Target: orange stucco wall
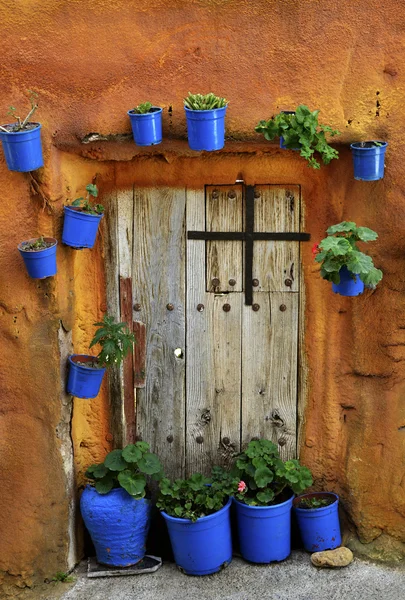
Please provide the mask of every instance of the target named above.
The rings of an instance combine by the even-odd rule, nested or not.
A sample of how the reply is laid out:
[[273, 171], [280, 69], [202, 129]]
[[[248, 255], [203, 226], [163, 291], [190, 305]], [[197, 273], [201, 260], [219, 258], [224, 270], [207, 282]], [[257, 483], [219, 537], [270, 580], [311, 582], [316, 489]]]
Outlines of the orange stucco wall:
[[[68, 523], [75, 511], [73, 482], [80, 481], [85, 465], [102, 457], [113, 443], [107, 386], [95, 401], [74, 400], [74, 405], [63, 392], [64, 355], [73, 344], [76, 352], [86, 352], [95, 322], [106, 309], [102, 235], [93, 251], [75, 252], [59, 245], [57, 278], [38, 282], [28, 279], [15, 246], [21, 241], [39, 233], [61, 237], [63, 202], [77, 196], [95, 175], [104, 195], [116, 186], [218, 183], [233, 181], [241, 171], [247, 182], [300, 182], [306, 207], [306, 227], [316, 241], [322, 238], [327, 226], [347, 217], [379, 231], [380, 238], [371, 251], [385, 278], [376, 291], [354, 300], [333, 296], [313, 265], [309, 245], [304, 246], [303, 258], [306, 283], [306, 347], [309, 389], [301, 457], [313, 469], [317, 486], [336, 489], [361, 539], [387, 556], [405, 555], [405, 374], [404, 267], [405, 177], [403, 173], [405, 121], [403, 109], [405, 37], [403, 30], [405, 8], [401, 2], [368, 0], [186, 0], [93, 1], [5, 0], [0, 4], [1, 40], [0, 112], [5, 123], [8, 105], [24, 106], [26, 89], [34, 89], [39, 95], [46, 168], [35, 174], [39, 186], [26, 175], [9, 172], [0, 154], [0, 333], [2, 356], [0, 367], [0, 438], [2, 509], [0, 519], [0, 578], [7, 593], [65, 569], [75, 560]], [[342, 130], [341, 144], [360, 139], [384, 139], [389, 142], [386, 179], [376, 183], [363, 183], [352, 180], [350, 152], [341, 145], [341, 159], [315, 173], [290, 152], [262, 153], [254, 125], [282, 108], [293, 108], [302, 102], [321, 109], [322, 120]], [[186, 137], [182, 100], [188, 91], [214, 91], [230, 100], [227, 121], [228, 138], [241, 141], [233, 151], [197, 159], [183, 156], [175, 140]], [[115, 134], [130, 132], [126, 111], [145, 98], [166, 108], [163, 152], [132, 159], [136, 147], [112, 141], [83, 147], [78, 141], [88, 133]]]

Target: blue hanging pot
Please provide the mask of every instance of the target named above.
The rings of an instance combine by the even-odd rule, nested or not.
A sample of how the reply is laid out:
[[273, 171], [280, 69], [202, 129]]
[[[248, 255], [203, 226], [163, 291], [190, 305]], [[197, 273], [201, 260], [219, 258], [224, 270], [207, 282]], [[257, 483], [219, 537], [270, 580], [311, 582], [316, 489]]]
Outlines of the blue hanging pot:
[[365, 142], [359, 142], [351, 144], [351, 148], [353, 157], [354, 176], [355, 180], [373, 181], [381, 179], [384, 177], [384, 164], [385, 154], [387, 146], [387, 142], [377, 142], [380, 145], [376, 145], [375, 141], [369, 141]]
[[67, 385], [66, 389], [67, 393], [79, 398], [88, 399], [94, 398], [98, 395], [106, 368], [95, 368], [77, 363], [92, 363], [97, 360], [96, 357], [88, 355], [72, 355], [68, 357], [69, 365], [69, 372]]
[[17, 246], [24, 261], [29, 276], [38, 279], [42, 279], [56, 275], [57, 271], [56, 257], [57, 239], [45, 237], [44, 240], [49, 246], [48, 248], [37, 250], [26, 250], [25, 245], [35, 243], [39, 238], [34, 238], [21, 243]]
[[93, 215], [85, 212], [76, 207], [66, 206], [64, 208], [64, 221], [62, 237], [62, 242], [67, 245], [71, 246], [78, 249], [87, 248], [93, 248], [94, 244], [95, 244], [99, 223], [104, 214]]
[[162, 511], [162, 515], [166, 522], [176, 564], [186, 574], [199, 576], [213, 574], [226, 566], [232, 561], [232, 549], [230, 516], [231, 498], [226, 505], [218, 511], [205, 517], [200, 518], [195, 522], [185, 519], [173, 517]]
[[279, 504], [268, 506], [249, 506], [233, 498], [236, 509], [237, 523], [241, 555], [247, 561], [255, 563], [267, 563], [285, 560], [291, 553], [291, 511], [293, 499], [292, 493], [289, 499]]
[[209, 110], [192, 110], [184, 107], [186, 114], [189, 146], [192, 150], [201, 151], [213, 151], [223, 149], [225, 141], [225, 117], [227, 106], [221, 108]]
[[146, 540], [150, 524], [151, 504], [149, 499], [135, 499], [122, 488], [112, 489], [108, 494], [99, 494], [94, 487], [87, 485], [81, 497], [80, 506], [82, 517], [94, 545], [98, 562], [110, 566], [126, 567], [137, 563], [144, 557], [146, 550]]
[[[35, 170], [43, 166], [43, 159], [40, 133], [41, 127], [41, 123], [29, 123], [33, 128], [15, 132], [11, 131], [7, 132], [0, 130], [0, 140], [2, 143], [8, 169], [12, 171], [23, 172], [27, 172]], [[14, 125], [3, 125], [4, 128], [11, 127]]]
[[354, 274], [349, 271], [346, 266], [342, 266], [339, 272], [340, 280], [339, 284], [332, 283], [332, 288], [333, 292], [343, 296], [356, 296], [362, 294], [364, 290], [364, 283], [360, 278], [358, 274]]
[[[339, 498], [336, 494], [327, 492], [321, 492], [301, 495], [294, 499], [293, 506], [302, 540], [305, 550], [311, 552], [315, 552], [337, 548], [341, 545], [341, 535], [338, 511]], [[309, 500], [313, 498], [332, 500], [331, 504], [323, 507], [315, 508], [301, 508], [300, 503], [304, 500]]]
[[139, 146], [147, 146], [159, 144], [162, 140], [162, 108], [158, 107], [151, 107], [150, 112], [142, 114], [136, 113], [133, 110], [127, 111], [130, 118], [133, 135], [135, 143]]

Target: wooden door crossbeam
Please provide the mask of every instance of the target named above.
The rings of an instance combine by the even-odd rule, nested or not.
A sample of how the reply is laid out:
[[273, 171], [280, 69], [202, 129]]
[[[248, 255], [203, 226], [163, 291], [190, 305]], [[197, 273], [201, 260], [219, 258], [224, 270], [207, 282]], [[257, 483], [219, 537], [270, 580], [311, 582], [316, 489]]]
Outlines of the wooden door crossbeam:
[[245, 241], [245, 305], [251, 306], [253, 302], [253, 251], [254, 241], [310, 241], [310, 233], [292, 232], [254, 232], [254, 186], [246, 186], [245, 197], [245, 231], [239, 232], [218, 232], [196, 231], [189, 231], [187, 234], [188, 239], [212, 241], [210, 240]]

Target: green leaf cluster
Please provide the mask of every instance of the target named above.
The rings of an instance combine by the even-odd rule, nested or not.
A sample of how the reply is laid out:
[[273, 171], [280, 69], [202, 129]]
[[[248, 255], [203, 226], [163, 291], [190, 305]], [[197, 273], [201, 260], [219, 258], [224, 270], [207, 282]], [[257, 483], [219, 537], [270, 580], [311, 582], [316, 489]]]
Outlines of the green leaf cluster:
[[191, 110], [211, 110], [226, 107], [228, 102], [225, 98], [219, 97], [211, 93], [205, 95], [197, 94], [192, 94], [189, 92], [187, 97], [184, 100], [184, 106]]
[[169, 515], [174, 517], [188, 519], [194, 522], [199, 518], [203, 517], [218, 511], [224, 506], [228, 499], [235, 491], [237, 484], [237, 480], [228, 473], [219, 467], [214, 467], [210, 478], [204, 476], [199, 473], [193, 474], [189, 479], [177, 479], [172, 482], [167, 478], [163, 478], [160, 483], [160, 492], [157, 503], [157, 507]]
[[147, 101], [148, 102], [141, 103], [131, 110], [136, 114], [148, 114], [153, 106], [152, 103]]
[[72, 202], [72, 206], [81, 208], [82, 212], [85, 212], [89, 214], [96, 215], [102, 214], [104, 212], [104, 208], [102, 204], [97, 204], [93, 205], [90, 201], [90, 196], [94, 197], [94, 198], [98, 197], [98, 187], [94, 184], [87, 184], [86, 189], [87, 193], [85, 199], [84, 197], [80, 197], [76, 199]]
[[86, 477], [93, 481], [96, 491], [101, 494], [106, 494], [114, 488], [122, 487], [133, 497], [137, 499], [145, 497], [146, 493], [147, 475], [156, 480], [162, 479], [162, 466], [158, 457], [154, 454], [150, 452], [149, 444], [140, 440], [134, 444], [129, 444], [123, 449], [117, 449], [110, 452], [102, 463], [91, 465], [86, 472]]
[[299, 494], [312, 484], [312, 475], [308, 468], [300, 465], [298, 460], [293, 459], [283, 462], [279, 456], [278, 447], [271, 441], [264, 439], [250, 441], [245, 451], [236, 455], [235, 462], [230, 474], [247, 485], [245, 491], [234, 494], [236, 498], [247, 505], [256, 506], [266, 506], [280, 502], [280, 494], [287, 489], [292, 490], [295, 494]]
[[98, 328], [90, 344], [90, 348], [97, 344], [101, 345], [102, 348], [97, 357], [100, 366], [105, 367], [113, 365], [119, 366], [130, 351], [132, 352], [135, 341], [135, 337], [130, 331], [127, 324], [124, 322], [115, 323], [114, 317], [105, 314], [102, 322], [98, 322], [93, 325], [100, 327]]
[[321, 277], [336, 284], [340, 282], [340, 270], [344, 266], [354, 275], [358, 275], [365, 285], [371, 287], [375, 287], [381, 280], [383, 276], [383, 272], [375, 267], [372, 259], [358, 248], [357, 242], [361, 241], [364, 242], [375, 241], [378, 237], [377, 233], [366, 227], [357, 227], [356, 223], [345, 221], [327, 228], [328, 237], [324, 238], [319, 244], [319, 251], [315, 256], [315, 261], [321, 264]]
[[334, 136], [339, 134], [339, 131], [333, 129], [327, 125], [319, 125], [318, 120], [319, 110], [310, 111], [308, 107], [304, 105], [300, 105], [293, 114], [284, 112], [280, 112], [267, 121], [263, 120], [259, 122], [255, 129], [257, 132], [262, 133], [267, 140], [272, 141], [276, 136], [283, 137], [285, 146], [290, 149], [300, 149], [300, 155], [308, 161], [308, 166], [316, 169], [320, 169], [320, 164], [314, 157], [315, 152], [319, 153], [324, 164], [329, 164], [331, 160], [339, 158], [338, 152], [327, 143], [326, 135]]
[[26, 129], [30, 122], [30, 119], [38, 108], [37, 100], [38, 94], [32, 90], [28, 90], [30, 104], [31, 106], [29, 111], [25, 118], [23, 119], [17, 114], [17, 110], [14, 106], [10, 106], [7, 115], [12, 117], [16, 122], [11, 131], [16, 132]]

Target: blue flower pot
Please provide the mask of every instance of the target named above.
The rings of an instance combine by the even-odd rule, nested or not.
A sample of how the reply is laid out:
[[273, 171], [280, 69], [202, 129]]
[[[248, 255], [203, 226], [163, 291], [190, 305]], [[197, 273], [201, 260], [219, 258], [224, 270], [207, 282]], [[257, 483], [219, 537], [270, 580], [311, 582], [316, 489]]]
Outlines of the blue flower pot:
[[387, 142], [379, 142], [382, 146], [376, 146], [374, 141], [352, 143], [350, 147], [351, 147], [353, 158], [354, 176], [355, 180], [373, 181], [381, 179], [384, 177], [384, 164], [385, 154], [387, 146]]
[[232, 561], [232, 549], [230, 515], [231, 499], [229, 499], [226, 505], [215, 513], [199, 519], [195, 522], [185, 519], [173, 517], [162, 511], [162, 515], [166, 522], [176, 564], [183, 571], [187, 574], [200, 576], [212, 574], [227, 566]]
[[246, 560], [253, 563], [269, 563], [286, 559], [291, 554], [291, 511], [293, 499], [293, 494], [289, 499], [282, 503], [270, 506], [249, 506], [235, 499], [234, 503], [236, 508], [237, 524], [241, 555]]
[[126, 567], [137, 563], [144, 557], [146, 550], [146, 540], [150, 523], [151, 504], [148, 499], [136, 499], [131, 496], [122, 488], [116, 488], [105, 494], [99, 494], [94, 487], [87, 485], [82, 494], [80, 504], [81, 513], [86, 527], [89, 532], [95, 548], [98, 562], [110, 566]]
[[88, 399], [95, 398], [98, 394], [100, 389], [104, 374], [106, 370], [105, 368], [96, 369], [76, 364], [78, 361], [84, 363], [96, 360], [94, 356], [84, 355], [72, 355], [68, 357], [69, 363], [69, 372], [67, 386], [67, 393], [79, 398]]
[[364, 284], [360, 278], [358, 274], [352, 274], [345, 265], [339, 270], [340, 280], [339, 284], [332, 283], [332, 288], [333, 292], [343, 296], [356, 296], [362, 294], [364, 290]]
[[92, 215], [84, 212], [77, 208], [65, 206], [64, 209], [64, 221], [62, 237], [62, 242], [67, 245], [77, 248], [93, 248], [94, 244], [95, 244], [99, 223], [104, 214], [96, 215]]
[[[43, 160], [40, 134], [41, 124], [37, 123], [31, 123], [37, 127], [33, 129], [16, 132], [7, 132], [0, 130], [0, 140], [2, 143], [8, 169], [12, 171], [23, 172], [27, 172], [35, 170], [43, 166]], [[7, 125], [2, 126], [7, 128]]]
[[288, 147], [284, 142], [284, 137], [282, 136], [280, 136], [280, 148], [285, 149], [296, 150], [300, 150], [300, 148], [298, 147], [288, 148]]
[[34, 238], [18, 244], [18, 249], [23, 259], [29, 275], [31, 278], [42, 279], [56, 275], [57, 271], [56, 256], [57, 240], [53, 238], [44, 238], [45, 241], [53, 244], [52, 246], [42, 250], [29, 251], [21, 249], [24, 243], [34, 243], [39, 238]]
[[225, 141], [225, 115], [227, 107], [210, 110], [192, 110], [185, 107], [186, 117], [187, 121], [188, 139], [189, 146], [192, 150], [201, 151], [213, 151], [223, 149]]
[[161, 143], [162, 139], [162, 108], [158, 107], [152, 107], [150, 112], [143, 114], [139, 114], [135, 113], [130, 110], [128, 114], [130, 118], [133, 135], [135, 143], [139, 146], [148, 146]]
[[[302, 540], [305, 550], [311, 552], [315, 552], [337, 548], [341, 545], [341, 536], [338, 512], [338, 507], [339, 499], [337, 495], [332, 493], [324, 493], [320, 492], [301, 495], [294, 499], [293, 506]], [[298, 508], [300, 501], [305, 498], [333, 498], [334, 502], [328, 506], [317, 508]]]

